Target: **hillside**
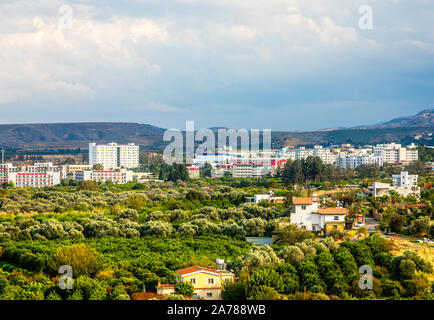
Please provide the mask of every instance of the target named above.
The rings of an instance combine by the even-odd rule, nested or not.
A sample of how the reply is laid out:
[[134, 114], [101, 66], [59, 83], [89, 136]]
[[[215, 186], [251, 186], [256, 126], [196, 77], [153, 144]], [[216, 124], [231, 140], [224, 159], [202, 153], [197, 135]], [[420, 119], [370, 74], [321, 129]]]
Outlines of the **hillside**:
[[434, 127], [434, 121], [433, 117], [434, 113], [434, 109], [428, 109], [423, 111], [413, 116], [404, 117], [396, 118], [386, 122], [374, 125], [356, 127], [360, 129], [371, 128], [387, 128], [410, 127]]
[[[10, 148], [34, 149], [57, 148], [65, 149], [80, 148], [87, 148], [89, 142], [106, 143], [112, 141], [120, 143], [134, 143], [149, 148], [160, 150], [166, 143], [161, 140], [165, 129], [146, 124], [110, 122], [92, 123], [61, 123], [39, 124], [20, 124], [0, 125], [0, 146]], [[339, 128], [306, 132], [272, 131], [272, 139], [273, 147], [278, 148], [289, 145], [314, 144], [335, 144], [350, 143], [358, 145], [393, 142], [408, 144], [412, 142], [423, 143], [427, 145], [433, 145], [432, 140], [414, 140], [414, 136], [419, 135], [426, 137], [428, 133], [432, 133], [434, 126], [433, 114], [434, 108], [420, 112], [415, 116], [399, 118], [380, 124], [355, 128]]]
[[87, 147], [88, 142], [106, 142], [115, 141], [119, 143], [125, 143], [134, 142], [141, 145], [147, 146], [151, 146], [161, 141], [163, 135], [164, 129], [145, 124], [129, 123], [67, 123], [33, 124], [22, 124], [0, 125], [0, 145], [10, 147], [28, 147], [32, 146], [45, 147], [59, 147], [64, 148]]

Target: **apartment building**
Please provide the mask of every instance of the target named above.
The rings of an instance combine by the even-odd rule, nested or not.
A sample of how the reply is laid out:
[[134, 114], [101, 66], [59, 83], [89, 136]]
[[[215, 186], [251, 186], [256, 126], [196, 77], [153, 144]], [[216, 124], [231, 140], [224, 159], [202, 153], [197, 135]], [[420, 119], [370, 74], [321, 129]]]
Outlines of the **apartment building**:
[[5, 164], [0, 164], [0, 183], [3, 184], [12, 181], [17, 188], [28, 187], [33, 187], [38, 188], [59, 185], [65, 171], [62, 166], [53, 166], [52, 163], [36, 163], [32, 166], [23, 167], [13, 166], [10, 162]]
[[189, 166], [191, 167], [187, 167], [188, 173], [190, 179], [195, 179], [200, 178], [200, 167], [196, 166]]
[[52, 186], [59, 185], [61, 181], [59, 172], [17, 172], [11, 174], [10, 181], [14, 181], [15, 187], [20, 188], [28, 187], [39, 188]]
[[278, 167], [282, 166], [286, 163], [287, 159], [267, 158], [244, 158], [240, 159], [233, 160], [232, 165], [232, 177], [262, 177], [268, 174], [274, 174]]
[[392, 186], [387, 183], [374, 182], [372, 186], [369, 187], [374, 197], [378, 197], [387, 196], [390, 194], [390, 191], [394, 191], [403, 196], [406, 197], [411, 195], [419, 198], [420, 194], [420, 189], [417, 185], [418, 177], [417, 175], [410, 175], [405, 170], [398, 175], [392, 175]]
[[392, 175], [392, 181], [393, 181], [392, 185], [395, 187], [412, 187], [417, 186], [418, 176], [419, 175], [409, 175], [407, 171], [402, 171], [400, 174], [396, 175]]
[[381, 156], [376, 156], [372, 154], [348, 154], [346, 155], [341, 155], [336, 157], [336, 165], [340, 167], [345, 169], [349, 168], [353, 169], [359, 166], [364, 165], [370, 165], [375, 164], [381, 167], [384, 163], [383, 162], [383, 157]]
[[125, 169], [118, 169], [114, 170], [88, 170], [76, 171], [74, 175], [74, 179], [79, 182], [89, 180], [97, 182], [104, 183], [108, 181], [111, 181], [116, 184], [124, 184], [133, 181], [133, 172]]
[[113, 142], [111, 143], [102, 145], [98, 145], [95, 143], [89, 143], [89, 165], [93, 166], [97, 164], [102, 164], [106, 170], [111, 169], [122, 168], [120, 167], [129, 168], [135, 168], [139, 166], [139, 146], [132, 143], [125, 145], [119, 145]]
[[394, 164], [406, 162], [410, 162], [418, 160], [418, 152], [417, 147], [413, 144], [407, 147], [402, 147], [401, 144], [391, 143], [389, 144], [377, 144], [373, 149], [374, 155], [383, 157], [384, 163], [389, 163]]

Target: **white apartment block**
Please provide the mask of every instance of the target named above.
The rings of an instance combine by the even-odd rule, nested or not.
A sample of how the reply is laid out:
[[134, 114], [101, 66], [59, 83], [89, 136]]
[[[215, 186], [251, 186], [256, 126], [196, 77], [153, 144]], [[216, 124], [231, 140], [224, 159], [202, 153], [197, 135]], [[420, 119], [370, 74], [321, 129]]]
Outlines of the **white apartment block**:
[[135, 168], [139, 166], [139, 146], [132, 143], [125, 145], [119, 145], [113, 142], [108, 144], [102, 145], [98, 145], [95, 143], [89, 143], [89, 164], [91, 165], [102, 164], [106, 170], [124, 167], [127, 168]]
[[397, 163], [410, 162], [418, 160], [418, 152], [417, 147], [413, 144], [407, 147], [402, 147], [401, 144], [392, 143], [388, 144], [377, 144], [373, 149], [374, 155], [378, 156], [382, 156], [384, 163], [389, 163], [393, 164]]
[[403, 171], [398, 175], [392, 175], [393, 186], [398, 187], [412, 187], [417, 186], [418, 176], [419, 175], [409, 175], [407, 171]]
[[74, 174], [74, 179], [79, 182], [89, 180], [96, 182], [104, 183], [108, 181], [111, 181], [116, 184], [124, 184], [133, 181], [133, 172], [129, 170], [123, 169], [117, 169], [115, 170], [86, 170], [76, 171]]
[[267, 158], [244, 158], [240, 159], [233, 160], [232, 165], [232, 177], [262, 177], [268, 174], [273, 174], [278, 167], [282, 166], [286, 163], [287, 159]]
[[359, 166], [364, 165], [370, 165], [375, 164], [379, 166], [383, 166], [383, 157], [379, 156], [376, 156], [372, 154], [346, 154], [348, 155], [344, 155], [338, 156], [336, 158], [336, 165], [342, 168], [346, 169], [348, 168], [353, 169]]
[[405, 171], [397, 175], [392, 175], [392, 181], [393, 181], [392, 185], [385, 183], [374, 182], [372, 186], [368, 188], [372, 190], [373, 197], [377, 197], [388, 196], [390, 191], [394, 191], [403, 196], [406, 197], [410, 195], [415, 195], [418, 199], [420, 195], [420, 189], [417, 185], [418, 175], [410, 175]]
[[66, 173], [64, 166], [53, 166], [52, 163], [36, 163], [32, 166], [22, 167], [16, 167], [9, 163], [4, 164], [0, 164], [0, 184], [9, 183], [11, 180], [17, 188], [30, 187], [39, 188], [53, 186], [60, 184], [61, 180]]

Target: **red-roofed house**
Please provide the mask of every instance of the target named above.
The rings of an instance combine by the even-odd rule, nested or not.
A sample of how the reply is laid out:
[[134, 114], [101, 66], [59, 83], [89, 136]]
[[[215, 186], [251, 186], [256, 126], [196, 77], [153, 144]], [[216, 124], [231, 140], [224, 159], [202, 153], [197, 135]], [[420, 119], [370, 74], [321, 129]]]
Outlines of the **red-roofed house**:
[[[181, 281], [190, 282], [193, 286], [195, 290], [195, 294], [204, 299], [209, 300], [216, 300], [221, 299], [221, 294], [222, 284], [226, 281], [234, 281], [235, 274], [225, 269], [223, 260], [217, 259], [217, 269], [213, 269], [196, 266], [192, 266], [187, 268], [176, 270], [176, 280], [177, 282]], [[173, 294], [175, 285], [165, 285], [160, 283], [156, 288], [158, 294]]]
[[323, 231], [327, 234], [333, 230], [342, 231], [344, 230], [345, 221], [345, 217], [348, 213], [348, 210], [344, 208], [337, 208], [333, 207], [327, 208], [319, 208], [318, 198], [314, 197], [294, 197], [292, 201], [293, 203], [293, 211], [290, 217], [292, 223], [296, 224], [300, 227], [310, 231]]

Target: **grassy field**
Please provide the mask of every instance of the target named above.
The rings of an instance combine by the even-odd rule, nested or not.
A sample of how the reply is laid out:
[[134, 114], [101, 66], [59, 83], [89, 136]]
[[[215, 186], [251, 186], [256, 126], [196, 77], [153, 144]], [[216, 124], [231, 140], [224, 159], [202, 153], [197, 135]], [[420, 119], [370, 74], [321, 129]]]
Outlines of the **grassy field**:
[[[414, 240], [394, 239], [395, 247], [391, 253], [394, 255], [400, 255], [407, 251], [412, 250], [410, 251], [415, 251], [421, 256], [429, 261], [434, 265], [434, 244], [424, 243], [416, 243]], [[434, 274], [430, 274], [430, 280], [434, 282]]]

